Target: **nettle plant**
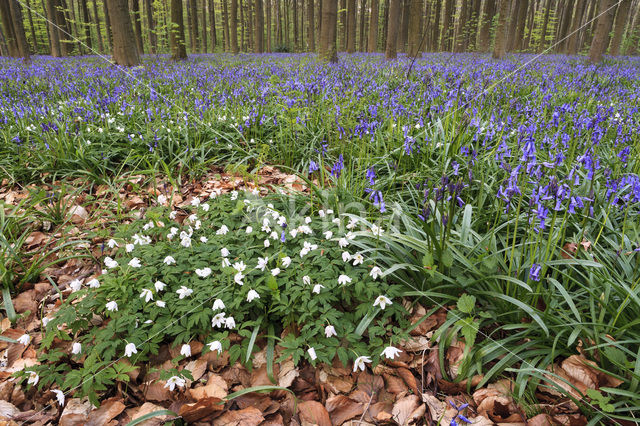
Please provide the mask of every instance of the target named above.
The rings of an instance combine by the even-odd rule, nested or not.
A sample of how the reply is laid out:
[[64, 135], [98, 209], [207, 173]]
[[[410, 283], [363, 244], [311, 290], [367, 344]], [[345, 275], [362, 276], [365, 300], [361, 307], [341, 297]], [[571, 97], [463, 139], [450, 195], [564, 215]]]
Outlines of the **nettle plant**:
[[[355, 238], [376, 238], [384, 231], [376, 225], [366, 227], [352, 216], [340, 215], [328, 208], [316, 209], [308, 198], [286, 194], [272, 194], [263, 198], [255, 192], [235, 192], [211, 198], [205, 202], [195, 198], [190, 206], [177, 210], [157, 206], [146, 211], [146, 218], [125, 227], [106, 243], [113, 257], [105, 257], [103, 275], [83, 283], [76, 281], [74, 291], [54, 317], [48, 320], [43, 345], [42, 366], [31, 369], [41, 377], [40, 386], [56, 384], [65, 390], [78, 389], [82, 394], [92, 396], [114, 380], [124, 380], [131, 365], [113, 362], [124, 357], [134, 364], [147, 361], [165, 343], [181, 347], [181, 356], [174, 361], [190, 356], [189, 342], [197, 340], [205, 344], [205, 351], [229, 351], [231, 363], [240, 360], [250, 365], [252, 353], [259, 350], [256, 340], [268, 340], [268, 355], [275, 362], [291, 357], [297, 365], [303, 358], [312, 363], [331, 363], [336, 356], [346, 365], [352, 362], [354, 370], [399, 354], [394, 344], [406, 337], [406, 312], [400, 300], [401, 287], [387, 282], [381, 269], [356, 248]], [[174, 369], [160, 373], [170, 386], [184, 384], [183, 373]], [[53, 344], [61, 340], [73, 340], [71, 364], [63, 350]], [[236, 333], [241, 339], [229, 338]]]

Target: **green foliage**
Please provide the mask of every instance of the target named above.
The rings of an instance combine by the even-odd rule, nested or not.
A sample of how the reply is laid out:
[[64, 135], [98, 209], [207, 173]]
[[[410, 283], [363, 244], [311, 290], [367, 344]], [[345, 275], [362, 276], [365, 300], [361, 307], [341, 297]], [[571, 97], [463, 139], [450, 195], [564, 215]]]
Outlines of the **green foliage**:
[[[405, 336], [406, 312], [397, 298], [401, 289], [369, 274], [376, 262], [355, 252], [353, 244], [357, 239], [352, 229], [356, 224], [327, 209], [321, 213], [307, 199], [283, 194], [260, 198], [251, 193], [234, 191], [231, 195], [221, 196], [178, 211], [158, 207], [147, 210], [145, 219], [120, 228], [110, 245], [119, 244], [114, 259], [105, 258], [106, 271], [99, 277], [99, 288], [84, 288], [72, 294], [48, 324], [43, 341], [42, 367], [32, 367], [42, 378], [40, 385], [55, 383], [65, 390], [74, 390], [97, 401], [96, 393], [115, 381], [126, 381], [124, 364], [114, 362], [125, 353], [133, 364], [144, 362], [165, 343], [179, 347], [193, 340], [219, 343], [222, 349], [229, 350], [231, 362], [241, 361], [251, 365], [252, 355], [265, 341], [279, 335], [278, 358], [274, 360], [273, 345], [270, 350], [271, 363], [292, 357], [296, 364], [303, 359], [330, 364], [336, 355], [346, 364], [360, 355], [368, 355], [377, 363], [383, 348]], [[74, 340], [82, 345], [82, 353], [66, 359], [53, 350], [55, 339]], [[385, 296], [394, 302], [382, 309], [373, 304], [378, 296]], [[334, 326], [337, 336], [326, 336], [325, 326]], [[186, 373], [177, 371], [163, 372], [165, 379]], [[239, 344], [231, 344], [231, 332], [241, 337]], [[104, 320], [101, 326], [94, 326], [96, 314]], [[135, 347], [136, 353], [126, 353], [130, 343]], [[86, 356], [82, 364], [77, 364], [80, 356]], [[117, 310], [107, 308], [117, 302]]]

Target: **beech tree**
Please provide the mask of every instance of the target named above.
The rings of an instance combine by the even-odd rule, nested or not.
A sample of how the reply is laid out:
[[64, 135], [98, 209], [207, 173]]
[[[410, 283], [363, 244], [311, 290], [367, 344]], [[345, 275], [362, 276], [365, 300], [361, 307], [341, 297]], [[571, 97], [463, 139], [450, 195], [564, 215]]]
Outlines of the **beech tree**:
[[397, 58], [397, 53], [398, 35], [400, 23], [399, 21], [401, 17], [401, 0], [389, 0], [389, 12], [387, 28], [387, 35], [385, 57], [388, 60], [393, 60]]
[[591, 44], [589, 54], [589, 59], [591, 63], [597, 63], [601, 61], [609, 43], [609, 34], [611, 30], [615, 13], [614, 2], [616, 0], [600, 0], [599, 3], [598, 12], [599, 16], [597, 20], [597, 24]]
[[337, 52], [337, 7], [338, 5], [337, 0], [322, 0], [322, 18], [321, 31], [319, 43], [319, 58], [324, 62], [332, 62], [334, 63], [338, 61]]
[[237, 18], [238, 0], [231, 0], [231, 6], [229, 23], [230, 43], [230, 47], [231, 53], [236, 54], [239, 52], [238, 46], [237, 33], [237, 26], [238, 22]]
[[9, 57], [22, 58], [26, 61], [30, 61], [30, 54], [23, 23], [22, 11], [19, 3], [15, 1], [10, 1], [4, 0], [0, 2], [0, 16], [5, 32], [5, 40], [7, 45]]
[[492, 57], [495, 59], [502, 59], [506, 52], [506, 48], [508, 31], [507, 24], [511, 7], [511, 0], [500, 0], [499, 14], [498, 21], [498, 25], [496, 29], [496, 33]]
[[371, 10], [369, 23], [368, 44], [368, 52], [375, 52], [377, 49], [378, 29], [379, 9], [379, 4], [378, 0], [372, 0], [371, 5]]
[[137, 66], [140, 62], [140, 56], [136, 45], [129, 12], [127, 0], [107, 0], [107, 4], [112, 21], [113, 43], [113, 59], [116, 64], [124, 66]]
[[171, 0], [171, 5], [170, 36], [169, 38], [173, 60], [182, 60], [187, 59], [184, 22], [183, 15], [183, 7], [182, 0]]
[[615, 56], [619, 55], [621, 47], [623, 35], [628, 18], [631, 5], [631, 0], [621, 0], [617, 8], [614, 27], [613, 36], [611, 40], [610, 51], [610, 55]]

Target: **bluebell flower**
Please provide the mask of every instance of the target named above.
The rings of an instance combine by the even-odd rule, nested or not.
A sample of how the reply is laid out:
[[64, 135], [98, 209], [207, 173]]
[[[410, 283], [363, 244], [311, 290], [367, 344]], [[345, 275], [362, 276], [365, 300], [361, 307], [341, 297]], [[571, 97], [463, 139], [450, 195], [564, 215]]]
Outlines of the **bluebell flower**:
[[534, 281], [540, 281], [541, 265], [537, 264], [533, 264], [530, 269], [529, 274], [529, 278]]

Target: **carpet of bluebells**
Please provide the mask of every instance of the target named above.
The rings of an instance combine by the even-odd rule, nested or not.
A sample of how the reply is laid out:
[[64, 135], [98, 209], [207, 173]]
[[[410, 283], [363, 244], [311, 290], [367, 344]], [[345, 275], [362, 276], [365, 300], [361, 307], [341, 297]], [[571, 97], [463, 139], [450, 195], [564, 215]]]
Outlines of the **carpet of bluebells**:
[[480, 386], [507, 373], [516, 378], [516, 394], [525, 400], [557, 359], [581, 352], [622, 384], [601, 390], [615, 399], [616, 416], [631, 416], [640, 399], [640, 272], [640, 59], [624, 57], [595, 66], [567, 56], [516, 56], [501, 62], [476, 54], [429, 54], [412, 64], [406, 59], [387, 64], [379, 54], [343, 56], [337, 65], [321, 65], [310, 55], [195, 55], [177, 64], [164, 57], [146, 57], [141, 67], [120, 70], [95, 57], [65, 59], [37, 58], [28, 66], [5, 59], [0, 60], [0, 178], [19, 185], [52, 178], [83, 177], [100, 184], [121, 173], [157, 171], [174, 177], [202, 175], [212, 165], [224, 165], [250, 173], [269, 163], [313, 181], [323, 193], [335, 193], [345, 206], [343, 213], [356, 214], [388, 230], [374, 245], [359, 247], [371, 255], [393, 283], [405, 285], [405, 293], [427, 306], [454, 306], [438, 335], [441, 343], [463, 338], [468, 344], [457, 378], [486, 374]]

